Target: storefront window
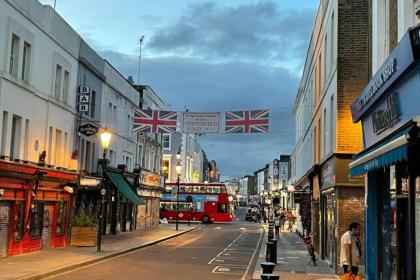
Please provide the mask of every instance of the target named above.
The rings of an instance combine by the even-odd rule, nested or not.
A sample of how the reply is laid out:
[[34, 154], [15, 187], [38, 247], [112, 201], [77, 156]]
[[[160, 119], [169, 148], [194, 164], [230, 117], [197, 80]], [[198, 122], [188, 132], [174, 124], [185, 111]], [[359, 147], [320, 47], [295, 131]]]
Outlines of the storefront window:
[[41, 237], [42, 235], [42, 231], [43, 223], [42, 225], [43, 219], [43, 212], [44, 210], [43, 203], [39, 201], [35, 201], [33, 205], [33, 208], [31, 213], [30, 226], [30, 236], [33, 237]]
[[64, 234], [65, 226], [66, 202], [62, 201], [59, 204], [58, 202], [56, 221], [56, 234]]
[[23, 236], [24, 220], [24, 202], [22, 201], [16, 201], [15, 206], [14, 225], [14, 241], [21, 240]]

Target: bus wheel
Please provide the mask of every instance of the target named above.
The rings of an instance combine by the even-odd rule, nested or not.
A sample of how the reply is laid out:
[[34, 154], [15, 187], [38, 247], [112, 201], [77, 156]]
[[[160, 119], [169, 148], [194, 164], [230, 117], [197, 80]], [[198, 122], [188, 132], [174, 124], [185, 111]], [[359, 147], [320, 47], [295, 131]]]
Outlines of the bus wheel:
[[209, 217], [207, 215], [203, 215], [205, 216], [202, 216], [201, 221], [204, 223], [209, 223]]

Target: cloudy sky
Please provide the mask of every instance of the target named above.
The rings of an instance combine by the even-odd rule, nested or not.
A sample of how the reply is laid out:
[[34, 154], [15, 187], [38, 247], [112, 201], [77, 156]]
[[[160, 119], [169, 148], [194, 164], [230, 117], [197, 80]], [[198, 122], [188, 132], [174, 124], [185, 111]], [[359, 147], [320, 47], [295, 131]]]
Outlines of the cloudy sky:
[[[140, 83], [149, 85], [161, 96], [170, 110], [183, 111], [186, 107], [191, 111], [221, 112], [235, 110], [268, 108], [270, 112], [270, 131], [266, 134], [240, 135], [222, 134], [208, 134], [198, 139], [210, 159], [216, 160], [223, 179], [239, 177], [252, 173], [282, 154], [291, 154], [295, 133], [292, 112], [292, 106], [303, 65], [319, 0], [220, 0], [216, 1], [186, 0], [56, 0], [56, 9], [67, 21], [92, 47], [126, 76], [132, 75], [137, 82], [139, 47], [139, 38], [143, 36]], [[45, 4], [53, 4], [55, 0], [40, 0]]]

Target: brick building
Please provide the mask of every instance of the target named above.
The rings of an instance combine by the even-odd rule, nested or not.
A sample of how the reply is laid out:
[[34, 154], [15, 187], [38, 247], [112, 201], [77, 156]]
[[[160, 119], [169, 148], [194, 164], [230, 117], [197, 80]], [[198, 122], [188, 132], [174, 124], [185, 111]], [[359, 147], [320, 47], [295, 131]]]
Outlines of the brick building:
[[314, 236], [314, 246], [322, 258], [330, 262], [333, 267], [339, 269], [339, 242], [341, 236], [347, 229], [350, 222], [355, 221], [363, 223], [364, 217], [364, 191], [362, 178], [348, 178], [348, 165], [353, 155], [362, 150], [362, 137], [360, 124], [353, 124], [351, 117], [350, 105], [369, 78], [369, 22], [370, 10], [369, 1], [355, 0], [342, 1], [322, 0], [319, 6], [300, 84], [293, 109], [296, 126], [296, 142], [292, 156], [292, 181], [297, 189], [311, 189], [312, 205], [311, 229]]

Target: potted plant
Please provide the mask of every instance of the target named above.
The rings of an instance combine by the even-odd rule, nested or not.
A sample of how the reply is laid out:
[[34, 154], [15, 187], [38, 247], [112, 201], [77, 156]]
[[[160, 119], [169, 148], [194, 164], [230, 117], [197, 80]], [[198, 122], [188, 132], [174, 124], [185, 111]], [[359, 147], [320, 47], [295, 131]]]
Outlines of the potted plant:
[[92, 247], [96, 245], [96, 236], [97, 232], [96, 223], [95, 219], [90, 216], [85, 215], [81, 216], [77, 216], [73, 219], [72, 223], [71, 234], [71, 246], [88, 247]]

